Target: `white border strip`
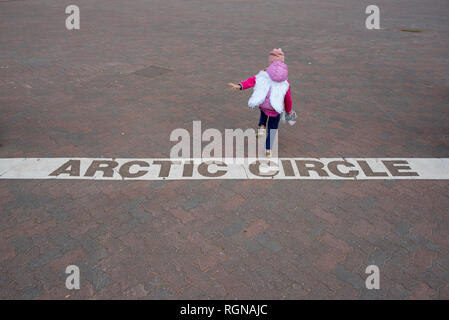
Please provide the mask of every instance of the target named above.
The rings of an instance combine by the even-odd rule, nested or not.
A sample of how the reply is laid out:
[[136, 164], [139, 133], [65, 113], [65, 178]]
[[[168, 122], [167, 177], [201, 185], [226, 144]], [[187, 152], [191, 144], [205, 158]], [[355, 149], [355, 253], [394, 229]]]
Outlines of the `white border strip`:
[[2, 158], [0, 162], [0, 179], [70, 179], [93, 180], [166, 180], [227, 179], [285, 179], [328, 180], [421, 179], [444, 180], [449, 179], [449, 158], [310, 158], [242, 159], [179, 159], [159, 158], [155, 159], [71, 158]]

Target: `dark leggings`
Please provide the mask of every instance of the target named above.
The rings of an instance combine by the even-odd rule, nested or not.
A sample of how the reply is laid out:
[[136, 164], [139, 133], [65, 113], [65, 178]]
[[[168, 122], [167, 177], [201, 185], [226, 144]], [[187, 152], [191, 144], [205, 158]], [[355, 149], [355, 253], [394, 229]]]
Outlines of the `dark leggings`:
[[[276, 134], [278, 127], [280, 119], [280, 114], [279, 114], [275, 117], [268, 117], [261, 109], [260, 111], [260, 115], [259, 126], [264, 125], [267, 129], [266, 148], [267, 150], [271, 150], [271, 146]], [[270, 134], [272, 129], [274, 134]], [[268, 126], [267, 123], [267, 119], [268, 121]]]

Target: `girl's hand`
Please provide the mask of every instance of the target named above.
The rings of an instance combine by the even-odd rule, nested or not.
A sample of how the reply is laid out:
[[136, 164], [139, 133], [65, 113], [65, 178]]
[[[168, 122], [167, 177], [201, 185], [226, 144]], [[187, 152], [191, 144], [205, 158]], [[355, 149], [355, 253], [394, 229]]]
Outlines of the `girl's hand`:
[[228, 83], [228, 84], [231, 88], [231, 90], [239, 90], [241, 89], [241, 85], [240, 84]]

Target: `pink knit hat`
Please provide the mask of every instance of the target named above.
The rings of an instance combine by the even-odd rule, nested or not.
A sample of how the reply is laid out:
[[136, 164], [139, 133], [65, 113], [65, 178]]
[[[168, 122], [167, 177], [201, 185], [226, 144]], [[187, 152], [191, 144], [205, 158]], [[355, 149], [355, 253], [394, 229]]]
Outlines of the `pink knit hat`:
[[266, 71], [271, 79], [276, 82], [279, 82], [284, 81], [288, 79], [288, 69], [287, 65], [282, 62], [278, 61], [274, 61], [266, 70]]
[[269, 64], [273, 63], [274, 62], [279, 61], [283, 63], [284, 63], [284, 54], [281, 48], [277, 48], [279, 49], [274, 49], [270, 52], [269, 57]]

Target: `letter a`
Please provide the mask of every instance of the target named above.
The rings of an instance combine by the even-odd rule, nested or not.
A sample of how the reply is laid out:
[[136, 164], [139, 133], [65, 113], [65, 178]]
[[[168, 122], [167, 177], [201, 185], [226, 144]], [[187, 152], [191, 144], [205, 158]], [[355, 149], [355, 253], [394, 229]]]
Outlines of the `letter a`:
[[58, 176], [62, 174], [68, 174], [71, 176], [80, 176], [80, 160], [69, 160], [64, 164], [60, 167], [48, 175], [51, 176]]
[[374, 265], [371, 265], [366, 268], [365, 272], [366, 274], [370, 274], [367, 278], [365, 283], [367, 289], [380, 289], [380, 272], [378, 266]]
[[70, 5], [66, 7], [65, 12], [66, 14], [70, 14], [66, 19], [66, 26], [67, 30], [71, 30], [75, 29], [79, 30], [80, 28], [80, 11], [78, 6], [74, 5]]
[[176, 128], [178, 129], [173, 130], [171, 134], [170, 135], [170, 141], [178, 141], [178, 143], [173, 146], [170, 151], [170, 157], [171, 159], [180, 158], [190, 158], [191, 154], [190, 153], [190, 134], [186, 129], [180, 128]]
[[76, 289], [80, 289], [80, 271], [78, 266], [74, 265], [68, 265], [65, 271], [66, 274], [71, 274], [67, 277], [65, 285], [67, 289], [71, 290]]
[[365, 25], [368, 30], [376, 29], [380, 29], [380, 10], [378, 6], [374, 5], [369, 5], [366, 9], [365, 13], [368, 14], [372, 14], [366, 18], [366, 20]]

